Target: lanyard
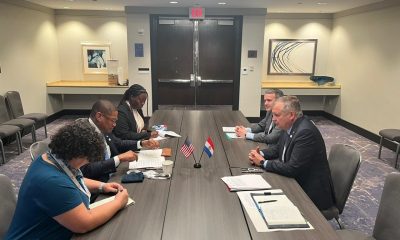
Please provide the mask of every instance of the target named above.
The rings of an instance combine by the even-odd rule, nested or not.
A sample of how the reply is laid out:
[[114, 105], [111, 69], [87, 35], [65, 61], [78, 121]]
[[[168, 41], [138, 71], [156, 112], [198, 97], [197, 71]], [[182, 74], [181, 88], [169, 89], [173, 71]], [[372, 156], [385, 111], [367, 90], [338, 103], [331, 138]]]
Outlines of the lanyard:
[[68, 176], [80, 191], [82, 192], [90, 199], [91, 194], [85, 184], [81, 181], [82, 184], [80, 184], [74, 175], [71, 171], [65, 164], [64, 162], [58, 159], [49, 152], [47, 152], [47, 155], [50, 156], [50, 160], [61, 170]]

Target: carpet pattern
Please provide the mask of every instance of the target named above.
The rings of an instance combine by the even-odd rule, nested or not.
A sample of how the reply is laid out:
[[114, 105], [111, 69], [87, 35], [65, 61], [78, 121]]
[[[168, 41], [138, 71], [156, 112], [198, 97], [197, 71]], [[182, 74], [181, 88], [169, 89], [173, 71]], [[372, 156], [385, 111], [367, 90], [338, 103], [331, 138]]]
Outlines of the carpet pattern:
[[[341, 221], [347, 229], [355, 229], [363, 232], [367, 234], [372, 234], [373, 228], [386, 175], [392, 172], [398, 172], [393, 167], [395, 159], [394, 152], [385, 148], [382, 149], [382, 159], [377, 159], [379, 145], [349, 130], [322, 117], [314, 117], [311, 118], [320, 130], [325, 141], [328, 153], [333, 144], [339, 143], [351, 145], [361, 152], [362, 162], [351, 192], [341, 217]], [[30, 134], [23, 137], [23, 146], [24, 150], [21, 155], [17, 155], [15, 142], [8, 144], [5, 148], [7, 163], [0, 166], [0, 174], [5, 174], [11, 178], [16, 193], [17, 193], [27, 169], [31, 162], [29, 151], [29, 147], [32, 142]], [[53, 135], [60, 127], [79, 117], [77, 116], [65, 116], [54, 121], [47, 126], [49, 136]], [[37, 129], [37, 139], [42, 141], [45, 137], [44, 132], [44, 128]], [[336, 230], [338, 226], [334, 220], [329, 222]]]

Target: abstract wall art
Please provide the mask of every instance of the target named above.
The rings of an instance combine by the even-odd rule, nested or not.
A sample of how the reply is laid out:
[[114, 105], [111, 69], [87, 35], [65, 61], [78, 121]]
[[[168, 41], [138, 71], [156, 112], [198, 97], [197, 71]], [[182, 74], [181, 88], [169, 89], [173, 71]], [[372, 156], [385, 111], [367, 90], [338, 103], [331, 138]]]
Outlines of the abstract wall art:
[[317, 44], [317, 39], [270, 39], [269, 46], [269, 55], [268, 74], [275, 75], [314, 75]]

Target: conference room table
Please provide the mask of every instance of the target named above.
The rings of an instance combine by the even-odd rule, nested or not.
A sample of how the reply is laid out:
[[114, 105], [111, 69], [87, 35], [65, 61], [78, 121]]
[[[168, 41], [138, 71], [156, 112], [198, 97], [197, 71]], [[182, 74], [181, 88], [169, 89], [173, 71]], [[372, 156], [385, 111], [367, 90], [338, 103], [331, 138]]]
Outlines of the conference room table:
[[[230, 192], [220, 177], [240, 175], [242, 167], [251, 167], [248, 158], [249, 151], [259, 146], [263, 148], [267, 145], [243, 139], [229, 139], [222, 130], [222, 126], [249, 125], [247, 120], [240, 111], [170, 110], [157, 110], [150, 119], [150, 125], [163, 124], [167, 125], [168, 129], [181, 135], [181, 138], [171, 138], [160, 141], [161, 147], [171, 148], [173, 155], [169, 159], [174, 161], [172, 177], [166, 180], [145, 179], [142, 183], [135, 183], [123, 184], [136, 203], [120, 211], [107, 223], [88, 233], [74, 235], [74, 239], [131, 239], [162, 240], [197, 239], [201, 240], [226, 239], [279, 239], [314, 240], [331, 239], [339, 239], [334, 230], [294, 179], [289, 178], [266, 172], [260, 175], [274, 188], [280, 188], [299, 209], [307, 220], [311, 223], [314, 229], [310, 230], [302, 230], [267, 232], [257, 232], [251, 220], [242, 206], [236, 193]], [[206, 140], [209, 136], [215, 144], [214, 155], [210, 158], [204, 153], [201, 159], [202, 168], [193, 168], [194, 158], [199, 161]], [[186, 158], [180, 150], [187, 136], [195, 147], [193, 155]], [[120, 182], [121, 176], [128, 171], [128, 163], [121, 163], [116, 172], [110, 181]]]

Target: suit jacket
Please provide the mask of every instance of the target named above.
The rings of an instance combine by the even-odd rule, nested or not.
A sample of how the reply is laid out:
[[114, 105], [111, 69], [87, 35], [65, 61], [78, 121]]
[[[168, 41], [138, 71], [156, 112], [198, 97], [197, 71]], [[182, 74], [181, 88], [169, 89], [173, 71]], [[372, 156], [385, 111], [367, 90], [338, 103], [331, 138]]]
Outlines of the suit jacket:
[[110, 147], [111, 155], [109, 159], [105, 159], [101, 161], [93, 162], [87, 164], [81, 167], [81, 170], [84, 176], [84, 177], [104, 182], [108, 182], [110, 174], [116, 172], [115, 162], [113, 157], [118, 155], [129, 150], [137, 151], [137, 141], [131, 140], [122, 140], [117, 137], [113, 133], [109, 134], [103, 134], [106, 140], [107, 145]]
[[[116, 125], [113, 131], [114, 134], [118, 137], [122, 139], [138, 140], [143, 139], [149, 139], [152, 133], [148, 132], [137, 132], [137, 124], [135, 119], [130, 108], [127, 104], [128, 103], [124, 102], [118, 106], [118, 119], [116, 123]], [[143, 119], [145, 119], [143, 113], [142, 109], [137, 109], [138, 112]]]
[[[268, 171], [296, 179], [296, 180], [317, 207], [321, 210], [327, 209], [334, 205], [333, 188], [326, 152], [325, 143], [318, 129], [311, 121], [304, 117], [300, 117], [294, 122], [289, 136], [286, 132], [282, 134], [277, 145], [271, 146], [267, 149], [263, 151], [265, 159], [269, 159], [280, 158], [275, 160], [269, 160], [265, 168]], [[283, 163], [282, 156], [285, 143], [287, 145]]]
[[[272, 112], [267, 110], [265, 118], [260, 121], [260, 122], [256, 124], [252, 124], [250, 128], [252, 133], [255, 133], [253, 141], [259, 142], [263, 142], [269, 144], [275, 144], [278, 142], [281, 132], [281, 130], [277, 127], [275, 125], [272, 121]], [[271, 124], [273, 124], [272, 129], [272, 131], [268, 135], [268, 131]]]

